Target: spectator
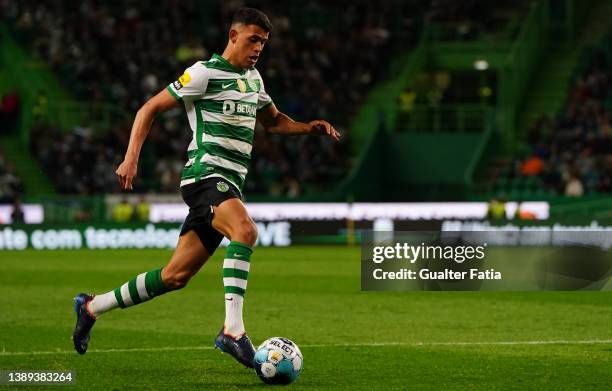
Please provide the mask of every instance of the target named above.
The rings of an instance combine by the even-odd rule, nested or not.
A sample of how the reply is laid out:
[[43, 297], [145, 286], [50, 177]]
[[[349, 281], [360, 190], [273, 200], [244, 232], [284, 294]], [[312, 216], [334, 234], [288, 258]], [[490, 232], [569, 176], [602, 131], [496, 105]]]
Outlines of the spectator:
[[133, 215], [135, 216], [137, 221], [142, 222], [149, 222], [150, 209], [150, 205], [146, 198], [141, 196], [135, 209], [136, 213]]
[[1, 104], [0, 109], [0, 120], [2, 124], [2, 128], [0, 130], [10, 131], [14, 131], [16, 128], [18, 123], [20, 107], [19, 97], [15, 91], [9, 91], [2, 96]]
[[493, 220], [498, 220], [505, 219], [506, 217], [505, 201], [502, 199], [493, 198], [489, 201], [488, 206], [487, 215], [488, 219]]
[[576, 175], [572, 174], [569, 178], [566, 184], [565, 189], [565, 193], [564, 193], [566, 196], [579, 197], [583, 195], [584, 193], [584, 188], [582, 183], [578, 177]]
[[15, 198], [14, 202], [13, 203], [13, 209], [11, 214], [11, 218], [12, 224], [21, 224], [25, 223], [25, 216], [24, 212], [22, 208], [21, 202], [19, 198]]
[[521, 167], [521, 174], [525, 176], [538, 176], [543, 172], [544, 168], [544, 161], [540, 157], [533, 155], [524, 162]]
[[12, 202], [23, 194], [24, 190], [24, 186], [22, 182], [15, 172], [14, 164], [9, 163], [0, 151], [0, 203]]
[[126, 223], [131, 220], [134, 213], [134, 207], [127, 200], [127, 198], [123, 197], [120, 202], [114, 205], [111, 212], [113, 221], [117, 223]]

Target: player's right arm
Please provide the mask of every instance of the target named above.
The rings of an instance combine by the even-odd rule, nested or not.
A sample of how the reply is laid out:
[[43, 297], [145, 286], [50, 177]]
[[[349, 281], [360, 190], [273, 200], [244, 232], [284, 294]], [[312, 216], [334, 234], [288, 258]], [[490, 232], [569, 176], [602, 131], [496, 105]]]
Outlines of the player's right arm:
[[206, 90], [208, 81], [208, 72], [206, 67], [201, 62], [197, 62], [190, 67], [174, 82], [169, 84], [166, 88], [150, 99], [138, 110], [131, 132], [128, 148], [123, 161], [116, 171], [120, 184], [123, 189], [132, 189], [132, 183], [137, 171], [137, 167], [140, 151], [150, 129], [152, 123], [156, 115], [164, 112], [172, 108], [182, 106], [184, 101], [193, 101], [202, 97]]
[[166, 89], [164, 89], [145, 103], [137, 112], [131, 131], [128, 147], [123, 161], [116, 170], [116, 174], [121, 185], [122, 189], [132, 189], [132, 182], [137, 173], [138, 160], [141, 149], [150, 129], [152, 122], [157, 114], [162, 113], [180, 105], [179, 101]]

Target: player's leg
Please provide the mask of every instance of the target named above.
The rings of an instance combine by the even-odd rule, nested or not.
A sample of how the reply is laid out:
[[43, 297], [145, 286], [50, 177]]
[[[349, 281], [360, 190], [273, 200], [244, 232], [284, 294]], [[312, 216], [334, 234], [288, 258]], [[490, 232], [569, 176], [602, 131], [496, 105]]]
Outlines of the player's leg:
[[118, 307], [125, 308], [142, 303], [170, 291], [183, 288], [192, 276], [196, 274], [209, 257], [208, 252], [194, 231], [189, 231], [180, 236], [175, 250], [169, 262], [165, 267], [140, 274], [116, 289], [102, 295], [98, 295], [88, 304], [88, 309], [91, 314], [97, 317], [108, 311]]
[[234, 198], [226, 201], [214, 208], [212, 226], [231, 241], [227, 249], [223, 267], [223, 277], [226, 307], [225, 334], [230, 335], [236, 338], [245, 332], [242, 314], [243, 302], [246, 291], [251, 253], [257, 237], [257, 230], [255, 224], [248, 214], [247, 210], [241, 200]]
[[189, 281], [201, 268], [210, 256], [208, 251], [204, 246], [195, 231], [191, 230], [181, 236], [176, 250], [168, 264], [162, 269], [161, 276], [163, 284], [171, 290], [176, 290], [185, 287]]
[[254, 351], [251, 342], [246, 334], [243, 319], [243, 306], [244, 296], [246, 292], [252, 249], [257, 238], [257, 229], [240, 199], [232, 198], [221, 203], [214, 209], [212, 226], [232, 241], [227, 248], [223, 266], [223, 276], [226, 313], [224, 325], [214, 344], [221, 349], [231, 354], [240, 362], [246, 366], [251, 367]]
[[92, 296], [81, 294], [75, 299], [75, 310], [77, 314], [77, 322], [73, 335], [73, 340], [75, 348], [80, 354], [84, 354], [87, 349], [90, 331], [97, 318], [104, 313], [116, 308], [125, 308], [142, 303], [170, 291], [182, 288], [186, 285], [191, 277], [197, 273], [209, 257], [209, 253], [195, 232], [191, 230], [180, 236], [176, 249], [168, 264], [162, 269], [156, 269], [139, 275], [117, 288], [104, 294]]

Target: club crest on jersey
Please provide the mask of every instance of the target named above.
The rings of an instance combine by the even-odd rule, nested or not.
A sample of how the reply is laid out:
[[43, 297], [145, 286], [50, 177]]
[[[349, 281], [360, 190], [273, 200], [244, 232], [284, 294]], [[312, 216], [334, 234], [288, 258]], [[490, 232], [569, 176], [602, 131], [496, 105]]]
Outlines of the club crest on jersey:
[[244, 80], [240, 79], [237, 79], [237, 84], [240, 91], [240, 92], [245, 93], [247, 88], [245, 83]]
[[223, 192], [227, 192], [229, 189], [229, 185], [226, 183], [222, 181], [218, 181], [216, 185], [218, 191]]
[[256, 80], [254, 79], [248, 79], [247, 81], [249, 86], [252, 91], [254, 91], [258, 92], [258, 84]]

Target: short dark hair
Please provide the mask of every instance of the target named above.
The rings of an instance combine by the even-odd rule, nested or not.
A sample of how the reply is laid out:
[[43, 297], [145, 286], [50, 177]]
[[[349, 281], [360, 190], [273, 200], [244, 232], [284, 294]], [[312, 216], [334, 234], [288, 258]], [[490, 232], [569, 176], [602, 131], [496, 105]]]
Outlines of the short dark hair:
[[269, 32], [272, 30], [272, 25], [270, 22], [268, 17], [262, 12], [254, 8], [244, 7], [237, 10], [234, 14], [232, 20], [232, 25], [239, 23], [246, 25], [256, 25], [263, 29], [264, 31]]

